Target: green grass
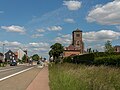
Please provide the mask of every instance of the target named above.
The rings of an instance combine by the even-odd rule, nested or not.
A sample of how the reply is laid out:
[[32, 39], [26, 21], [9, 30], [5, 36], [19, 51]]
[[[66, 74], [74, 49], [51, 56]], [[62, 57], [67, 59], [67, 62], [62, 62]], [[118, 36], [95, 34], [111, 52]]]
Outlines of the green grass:
[[80, 65], [70, 64], [66, 63], [64, 64], [60, 64], [49, 66], [49, 73], [50, 85], [50, 89], [53, 90], [120, 90], [120, 70], [119, 68], [115, 68], [103, 66], [98, 67], [94, 66], [90, 66]]

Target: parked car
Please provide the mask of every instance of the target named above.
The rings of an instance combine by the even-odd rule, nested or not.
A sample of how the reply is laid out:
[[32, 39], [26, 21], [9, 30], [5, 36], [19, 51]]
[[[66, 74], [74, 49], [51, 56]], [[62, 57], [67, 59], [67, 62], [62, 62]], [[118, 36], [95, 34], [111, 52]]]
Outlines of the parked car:
[[15, 61], [11, 61], [10, 64], [10, 66], [17, 66], [17, 62]]

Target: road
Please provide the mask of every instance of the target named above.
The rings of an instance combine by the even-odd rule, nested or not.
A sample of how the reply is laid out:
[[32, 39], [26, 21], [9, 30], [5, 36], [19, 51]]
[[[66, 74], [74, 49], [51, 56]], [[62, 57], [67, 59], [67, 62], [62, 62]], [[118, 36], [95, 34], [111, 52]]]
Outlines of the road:
[[29, 85], [34, 79], [40, 71], [42, 69], [35, 67], [37, 66], [29, 66], [24, 65], [20, 66], [16, 66], [8, 67], [0, 68], [0, 90], [26, 90], [26, 89]]

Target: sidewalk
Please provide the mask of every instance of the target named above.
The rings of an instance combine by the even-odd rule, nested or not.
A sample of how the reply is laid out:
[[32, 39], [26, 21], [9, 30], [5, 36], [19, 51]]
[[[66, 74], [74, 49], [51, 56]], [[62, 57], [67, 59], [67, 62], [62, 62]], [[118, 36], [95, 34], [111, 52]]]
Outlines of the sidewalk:
[[28, 87], [26, 90], [50, 90], [49, 87], [49, 76], [48, 78], [49, 74], [48, 71], [48, 67], [44, 67], [39, 73], [36, 77]]

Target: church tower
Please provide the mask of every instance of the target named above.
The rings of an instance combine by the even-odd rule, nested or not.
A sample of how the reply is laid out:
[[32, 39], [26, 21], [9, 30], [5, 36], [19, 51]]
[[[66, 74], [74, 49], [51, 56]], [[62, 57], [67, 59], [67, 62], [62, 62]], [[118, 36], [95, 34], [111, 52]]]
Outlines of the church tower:
[[84, 44], [82, 40], [82, 31], [78, 29], [72, 32], [72, 45], [71, 43], [68, 47], [64, 47], [63, 57], [73, 56], [78, 55], [80, 55], [84, 54]]
[[84, 45], [82, 39], [82, 31], [78, 29], [72, 32], [72, 45], [77, 48], [78, 51], [79, 49], [82, 54], [84, 50]]

